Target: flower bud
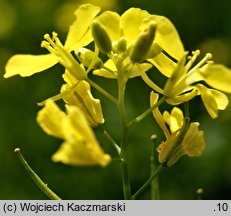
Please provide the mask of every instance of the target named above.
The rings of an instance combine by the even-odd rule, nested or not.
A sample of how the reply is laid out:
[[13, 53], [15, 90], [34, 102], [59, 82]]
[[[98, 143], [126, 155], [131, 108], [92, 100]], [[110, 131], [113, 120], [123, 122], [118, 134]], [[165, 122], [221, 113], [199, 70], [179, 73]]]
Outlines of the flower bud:
[[92, 35], [96, 44], [101, 52], [107, 54], [111, 52], [112, 48], [112, 43], [110, 38], [104, 27], [101, 25], [96, 21], [95, 20], [92, 24]]
[[[94, 57], [95, 53], [92, 51], [88, 49], [84, 48], [79, 48], [79, 49], [75, 51], [75, 53], [80, 62], [85, 66], [88, 67], [90, 66]], [[100, 69], [103, 65], [103, 64], [102, 60], [98, 57], [94, 60], [94, 63], [92, 67], [94, 69]]]
[[118, 41], [115, 42], [115, 45], [113, 42], [113, 50], [115, 50], [115, 52], [121, 53], [126, 51], [127, 46], [127, 42], [125, 38], [124, 37], [120, 37]]
[[146, 57], [150, 50], [155, 36], [156, 28], [156, 24], [152, 23], [151, 23], [147, 29], [140, 34], [138, 38], [135, 42], [130, 54], [130, 59], [135, 63], [141, 63]]

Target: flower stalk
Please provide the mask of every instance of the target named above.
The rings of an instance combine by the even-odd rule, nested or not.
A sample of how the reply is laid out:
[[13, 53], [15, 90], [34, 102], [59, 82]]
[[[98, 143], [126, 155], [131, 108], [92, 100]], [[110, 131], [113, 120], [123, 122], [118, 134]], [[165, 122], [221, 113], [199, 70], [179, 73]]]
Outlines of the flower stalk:
[[118, 79], [118, 108], [120, 119], [122, 130], [122, 134], [120, 146], [121, 150], [120, 154], [121, 162], [120, 161], [121, 166], [122, 180], [123, 187], [124, 197], [126, 200], [130, 200], [131, 198], [131, 189], [128, 172], [127, 158], [128, 154], [128, 149], [127, 151], [128, 145], [128, 130], [126, 116], [124, 100], [124, 96], [126, 84], [127, 80], [122, 79], [122, 76], [121, 79]]
[[135, 200], [145, 191], [152, 182], [154, 179], [158, 177], [160, 173], [163, 169], [165, 166], [162, 164], [160, 164], [158, 168], [156, 170], [150, 177], [136, 193], [135, 192], [133, 196], [132, 194], [132, 199]]
[[112, 102], [116, 105], [118, 104], [118, 102], [116, 98], [114, 97], [109, 93], [97, 84], [88, 78], [85, 80], [94, 88], [102, 94]]
[[61, 198], [57, 195], [49, 188], [47, 184], [42, 181], [40, 177], [36, 174], [26, 161], [21, 153], [21, 152], [20, 148], [16, 148], [14, 151], [17, 155], [22, 164], [25, 168], [30, 176], [36, 184], [43, 192], [44, 194], [52, 200], [61, 200]]
[[147, 116], [156, 108], [160, 106], [161, 104], [165, 102], [166, 98], [164, 95], [159, 101], [144, 112], [138, 116], [130, 122], [128, 123], [128, 127], [132, 126], [133, 124], [138, 123], [141, 121]]
[[[159, 165], [158, 160], [158, 155], [156, 149], [156, 142], [157, 136], [158, 135], [154, 134], [151, 136], [151, 140], [153, 141], [151, 148], [151, 155], [150, 160], [151, 166], [150, 164], [151, 173], [150, 171], [151, 176], [154, 175], [155, 172]], [[154, 178], [151, 183], [151, 200], [158, 200], [160, 199], [159, 182], [158, 176]]]

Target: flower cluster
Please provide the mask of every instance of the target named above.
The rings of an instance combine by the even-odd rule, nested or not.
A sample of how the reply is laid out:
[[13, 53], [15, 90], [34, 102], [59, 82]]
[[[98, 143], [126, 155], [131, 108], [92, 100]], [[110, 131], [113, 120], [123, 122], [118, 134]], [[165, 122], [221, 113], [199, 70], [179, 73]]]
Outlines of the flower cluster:
[[[95, 88], [105, 96], [117, 105], [121, 117], [121, 121], [124, 128], [123, 133], [126, 133], [129, 124], [126, 119], [124, 108], [124, 94], [126, 83], [130, 78], [139, 77], [151, 88], [150, 105], [146, 113], [153, 112], [154, 117], [165, 135], [166, 140], [161, 143], [157, 149], [160, 163], [167, 166], [172, 166], [182, 155], [195, 156], [200, 156], [205, 149], [204, 133], [199, 129], [199, 122], [190, 122], [176, 106], [182, 103], [187, 103], [195, 97], [200, 96], [210, 116], [215, 119], [218, 115], [218, 110], [225, 110], [228, 104], [228, 97], [222, 92], [231, 93], [231, 73], [230, 69], [220, 64], [215, 64], [212, 60], [212, 54], [208, 53], [201, 61], [197, 61], [200, 51], [195, 51], [190, 54], [185, 50], [176, 29], [170, 20], [163, 16], [150, 14], [146, 11], [136, 8], [130, 8], [121, 15], [111, 11], [106, 11], [99, 15], [100, 8], [90, 4], [86, 4], [79, 7], [75, 12], [76, 19], [70, 27], [64, 45], [59, 39], [57, 33], [45, 34], [41, 46], [50, 52], [45, 55], [16, 55], [10, 58], [6, 66], [5, 78], [18, 75], [25, 77], [46, 70], [59, 62], [65, 69], [63, 76], [64, 82], [59, 94], [46, 100], [39, 105], [45, 105], [38, 114], [37, 121], [44, 131], [49, 134], [64, 140], [64, 142], [53, 156], [53, 161], [58, 161], [71, 165], [97, 165], [106, 166], [111, 160], [110, 156], [102, 151], [93, 133], [93, 128], [105, 122], [100, 101], [92, 96], [91, 87]], [[118, 99], [111, 95], [91, 80], [88, 75], [91, 71], [95, 75], [118, 80]], [[166, 79], [166, 83], [162, 86], [158, 86], [148, 75], [153, 72], [152, 68], [157, 69]], [[158, 107], [163, 101], [174, 106], [170, 114], [167, 110], [161, 114]], [[125, 161], [123, 150], [126, 135], [123, 134], [121, 144], [117, 149], [121, 157], [121, 161]], [[62, 98], [66, 106], [66, 113], [60, 110], [54, 102]], [[88, 46], [92, 41], [96, 47], [91, 51]], [[143, 119], [146, 114], [137, 117], [137, 122]], [[157, 100], [161, 94], [165, 100]], [[101, 60], [101, 56], [105, 56], [106, 60]]]

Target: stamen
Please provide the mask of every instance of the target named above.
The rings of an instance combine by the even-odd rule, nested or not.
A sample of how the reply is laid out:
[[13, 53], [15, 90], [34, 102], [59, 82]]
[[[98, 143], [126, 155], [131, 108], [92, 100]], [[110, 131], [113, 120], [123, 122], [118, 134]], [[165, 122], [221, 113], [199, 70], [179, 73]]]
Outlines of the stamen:
[[52, 39], [55, 43], [55, 44], [63, 47], [63, 45], [60, 40], [59, 41], [58, 34], [56, 32], [52, 32]]
[[44, 37], [44, 39], [48, 41], [49, 43], [53, 43], [52, 39], [51, 39], [49, 34], [45, 34]]
[[50, 43], [46, 41], [42, 41], [41, 43], [41, 47], [46, 48], [51, 45], [50, 44]]
[[53, 31], [52, 34], [52, 40], [54, 41], [58, 38], [58, 34], [57, 33]]
[[58, 37], [58, 34], [56, 32], [52, 32], [52, 39], [49, 34], [45, 34], [44, 37], [44, 39], [46, 40], [42, 41], [41, 46], [42, 47], [46, 48], [50, 53], [53, 53], [59, 57], [60, 57], [60, 54], [59, 49], [63, 49], [63, 46]]
[[45, 48], [51, 53], [55, 53], [55, 50], [51, 47], [50, 43], [46, 41], [42, 41], [40, 46], [43, 48]]
[[49, 34], [45, 34], [44, 37], [44, 39], [46, 40], [42, 41], [41, 46], [45, 48], [51, 53], [55, 54], [57, 57], [59, 62], [78, 80], [81, 80], [86, 78], [86, 73], [85, 71], [74, 58], [71, 53], [66, 50], [61, 42], [58, 37], [58, 35], [56, 32], [52, 32], [52, 39], [51, 36]]
[[203, 59], [194, 67], [192, 68], [193, 69], [188, 72], [190, 73], [196, 70], [202, 66], [207, 63], [208, 60], [212, 58], [212, 54], [211, 53], [207, 53]]
[[198, 56], [200, 55], [200, 50], [195, 50], [197, 51], [192, 51], [192, 54]]
[[186, 71], [187, 71], [191, 68], [194, 63], [196, 59], [200, 54], [200, 50], [195, 50], [197, 51], [192, 51], [192, 56], [188, 56], [189, 61], [188, 62], [185, 66]]

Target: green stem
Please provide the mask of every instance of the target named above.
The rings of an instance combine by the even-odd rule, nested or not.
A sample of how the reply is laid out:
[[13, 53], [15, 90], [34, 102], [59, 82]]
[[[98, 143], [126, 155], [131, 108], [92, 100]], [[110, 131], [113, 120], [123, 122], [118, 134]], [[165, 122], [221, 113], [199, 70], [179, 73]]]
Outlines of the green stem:
[[124, 99], [124, 95], [126, 83], [127, 80], [119, 79], [118, 80], [118, 107], [120, 118], [122, 129], [121, 146], [120, 144], [121, 152], [120, 151], [121, 164], [122, 179], [123, 187], [124, 197], [126, 200], [131, 199], [131, 190], [128, 173], [127, 158], [127, 151], [128, 141], [127, 143], [128, 137], [128, 129], [127, 125], [125, 108]]
[[39, 106], [44, 106], [47, 101], [50, 100], [56, 101], [61, 99], [65, 97], [67, 95], [74, 92], [75, 88], [76, 88], [80, 81], [79, 81], [66, 90], [62, 92], [61, 93], [51, 97], [36, 104]]
[[94, 88], [102, 94], [111, 101], [115, 104], [118, 105], [118, 102], [116, 98], [115, 98], [109, 93], [97, 84], [91, 80], [87, 78], [86, 81]]
[[[153, 142], [151, 149], [151, 156], [150, 160], [151, 164], [150, 169], [151, 167], [151, 176], [153, 175], [158, 167], [158, 155], [156, 149], [156, 145], [155, 147], [157, 136], [155, 134], [151, 136], [151, 139]], [[154, 200], [158, 200], [160, 199], [159, 186], [158, 176], [152, 180], [151, 185], [151, 199]]]
[[118, 154], [119, 155], [120, 155], [121, 151], [120, 147], [118, 145], [115, 141], [107, 131], [101, 123], [101, 127], [103, 130], [103, 132], [106, 137], [112, 144], [116, 150]]
[[142, 120], [148, 115], [156, 108], [162, 104], [166, 99], [166, 96], [163, 96], [158, 102], [144, 112], [140, 115], [135, 118], [135, 119], [130, 122], [129, 121], [128, 127], [129, 127], [134, 124], [140, 122]]
[[23, 165], [27, 171], [28, 173], [36, 184], [43, 192], [46, 195], [51, 199], [54, 200], [61, 200], [61, 198], [56, 195], [39, 177], [32, 169], [26, 161], [22, 155], [19, 148], [17, 148], [13, 151], [18, 155], [18, 157]]
[[157, 176], [158, 178], [158, 176], [164, 167], [161, 163], [158, 168], [156, 170], [144, 184], [132, 197], [133, 200], [137, 199], [146, 189], [152, 182]]
[[187, 130], [188, 129], [190, 125], [190, 117], [189, 106], [189, 102], [185, 102], [184, 105], [185, 116], [186, 126]]

